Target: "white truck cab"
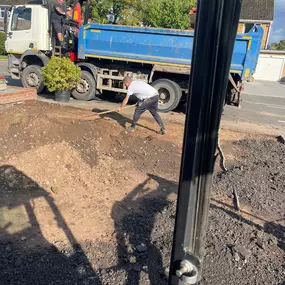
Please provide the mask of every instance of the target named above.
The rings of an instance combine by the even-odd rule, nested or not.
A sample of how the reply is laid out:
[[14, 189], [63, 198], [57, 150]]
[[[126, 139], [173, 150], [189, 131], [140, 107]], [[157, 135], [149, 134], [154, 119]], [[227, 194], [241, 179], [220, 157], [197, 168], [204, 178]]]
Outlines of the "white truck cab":
[[[12, 78], [15, 79], [21, 79], [23, 86], [30, 88], [36, 88], [39, 94], [43, 90], [44, 86], [42, 77], [41, 68], [47, 64], [52, 55], [58, 55], [61, 56], [61, 47], [59, 47], [60, 51], [59, 54], [56, 54], [57, 40], [56, 35], [52, 33], [52, 28], [50, 18], [51, 12], [53, 8], [52, 2], [48, 0], [35, 0], [23, 5], [12, 6], [11, 8], [9, 20], [6, 13], [5, 28], [7, 35], [7, 39], [5, 43], [5, 48], [8, 55], [8, 68]], [[64, 27], [65, 29], [66, 41], [73, 44], [68, 45], [69, 50], [66, 51], [74, 50], [75, 41], [74, 40], [77, 36], [77, 31], [73, 22], [67, 19]]]
[[30, 49], [32, 50], [51, 51], [51, 43], [50, 36], [48, 30], [49, 30], [48, 9], [42, 5], [25, 5], [23, 6], [16, 6], [12, 8], [10, 19], [7, 29], [7, 39], [5, 45], [8, 54], [16, 54], [20, 55]]
[[49, 33], [49, 15], [47, 6], [43, 5], [43, 3], [39, 4], [18, 5], [11, 8], [10, 16], [6, 26], [7, 40], [6, 38], [5, 46], [8, 56], [8, 69], [13, 79], [21, 79], [23, 86], [30, 88], [36, 88], [40, 93], [44, 88], [41, 67], [45, 65], [49, 60], [48, 53], [50, 53], [52, 48], [51, 41], [51, 37]]

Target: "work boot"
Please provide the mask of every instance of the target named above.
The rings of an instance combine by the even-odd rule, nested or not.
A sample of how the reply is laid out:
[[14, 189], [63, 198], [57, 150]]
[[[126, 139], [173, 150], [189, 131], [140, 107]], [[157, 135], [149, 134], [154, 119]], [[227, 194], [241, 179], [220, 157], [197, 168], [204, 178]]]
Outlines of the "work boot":
[[126, 132], [134, 132], [135, 131], [135, 127], [130, 126], [130, 128], [129, 126], [126, 130]]
[[161, 131], [160, 129], [159, 134], [164, 135], [167, 133], [166, 129], [165, 128], [161, 128]]

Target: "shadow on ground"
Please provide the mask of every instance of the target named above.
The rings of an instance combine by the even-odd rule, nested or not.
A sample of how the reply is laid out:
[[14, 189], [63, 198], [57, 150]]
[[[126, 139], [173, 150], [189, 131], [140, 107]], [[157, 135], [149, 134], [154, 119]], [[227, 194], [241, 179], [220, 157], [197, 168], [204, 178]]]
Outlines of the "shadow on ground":
[[[101, 284], [99, 278], [93, 270], [85, 254], [73, 235], [56, 205], [52, 197], [34, 181], [12, 166], [7, 165], [0, 167], [0, 193], [1, 197], [0, 204], [0, 280], [2, 285], [11, 284], [31, 285], [59, 284]], [[64, 232], [71, 245], [71, 250], [67, 254], [60, 251], [52, 244], [45, 239], [41, 230], [40, 223], [37, 219], [34, 209], [34, 200], [38, 198], [44, 198], [52, 212], [60, 230]], [[26, 221], [23, 220], [23, 216], [27, 216]]]
[[[163, 266], [163, 262], [160, 249], [156, 247], [157, 235], [163, 235], [160, 229], [155, 226], [156, 216], [167, 211], [167, 207], [172, 203], [168, 199], [168, 195], [177, 192], [177, 184], [156, 176], [150, 175], [148, 179], [139, 185], [125, 198], [121, 201], [115, 204], [112, 211], [117, 237], [118, 253], [118, 265], [116, 270], [122, 268], [126, 270], [127, 274], [125, 285], [137, 285], [141, 284], [162, 285], [167, 284], [167, 269]], [[151, 180], [155, 181], [158, 185], [154, 191], [149, 188]], [[150, 282], [144, 280], [140, 281], [142, 272], [144, 272]], [[164, 227], [170, 226], [169, 232], [172, 233], [172, 224], [168, 221], [167, 225], [161, 225]]]
[[[102, 115], [103, 116], [99, 116], [103, 118], [108, 118], [115, 121], [121, 126], [124, 128], [126, 128], [130, 126], [133, 120], [115, 111], [114, 112]], [[153, 130], [155, 129], [150, 128], [139, 123], [136, 125], [138, 126], [145, 129], [150, 131], [157, 132], [159, 131], [159, 127], [158, 126], [158, 130]], [[92, 108], [92, 112], [97, 113], [103, 112], [109, 110], [103, 109], [94, 108], [93, 110]]]
[[[51, 195], [30, 178], [14, 167], [9, 165], [0, 166], [0, 276], [1, 284], [41, 285], [56, 284], [101, 284], [98, 274], [92, 268], [91, 264], [81, 246], [75, 238], [60, 212]], [[118, 274], [118, 278], [122, 278], [121, 269], [125, 272], [123, 284], [129, 285], [150, 284], [144, 280], [140, 284], [143, 272], [152, 285], [167, 285], [167, 275], [159, 248], [156, 247], [156, 241], [162, 230], [154, 225], [157, 215], [162, 214], [171, 203], [168, 198], [169, 194], [177, 192], [177, 184], [156, 176], [150, 175], [148, 179], [139, 185], [128, 195], [122, 200], [114, 204], [112, 212], [116, 234], [118, 263], [112, 270]], [[45, 239], [35, 212], [35, 199], [44, 199], [53, 214], [58, 226], [59, 230], [63, 231], [71, 245], [70, 250], [60, 250]], [[170, 227], [174, 226], [168, 222]], [[154, 183], [158, 187], [153, 187]], [[105, 279], [103, 284], [107, 284]], [[151, 182], [152, 187], [148, 186]]]
[[[240, 211], [240, 213], [236, 212], [233, 206], [227, 204], [223, 202], [219, 201], [215, 199], [212, 199], [216, 204], [217, 205], [211, 204], [211, 208], [216, 209], [223, 211], [231, 217], [244, 223], [254, 227], [258, 230], [267, 233], [276, 237], [278, 247], [285, 251], [285, 227], [279, 224], [280, 221], [267, 221], [257, 216], [244, 211]], [[260, 224], [252, 221], [251, 220], [244, 217], [243, 215], [249, 216], [256, 220], [260, 220]], [[262, 246], [262, 244], [259, 245]]]

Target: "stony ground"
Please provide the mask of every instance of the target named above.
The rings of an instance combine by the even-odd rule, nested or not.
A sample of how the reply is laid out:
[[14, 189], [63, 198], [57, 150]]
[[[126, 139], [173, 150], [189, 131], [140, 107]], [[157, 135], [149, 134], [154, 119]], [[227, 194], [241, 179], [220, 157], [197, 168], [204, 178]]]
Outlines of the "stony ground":
[[[170, 258], [183, 130], [183, 126], [169, 121], [167, 125], [170, 134], [161, 137], [156, 133], [157, 127], [150, 121], [141, 120], [141, 126], [135, 134], [126, 134], [123, 127], [130, 120], [119, 114], [103, 119], [91, 121], [80, 120], [87, 112], [81, 110], [35, 102], [0, 108], [0, 222], [0, 284], [110, 284], [146, 285], [167, 284], [169, 262]], [[222, 130], [222, 142], [227, 159], [228, 173], [222, 173], [217, 165], [212, 195], [204, 272], [202, 285], [235, 284], [285, 284], [284, 252], [285, 248], [284, 224], [285, 175], [284, 166], [285, 146], [270, 137], [236, 133]], [[237, 212], [233, 205], [233, 189], [238, 193], [241, 211]]]

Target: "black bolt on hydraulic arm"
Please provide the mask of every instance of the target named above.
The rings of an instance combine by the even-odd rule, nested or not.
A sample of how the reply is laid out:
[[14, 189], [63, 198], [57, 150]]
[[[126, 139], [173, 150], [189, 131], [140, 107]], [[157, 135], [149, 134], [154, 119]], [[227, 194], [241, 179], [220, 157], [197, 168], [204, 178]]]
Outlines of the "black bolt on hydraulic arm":
[[187, 109], [179, 189], [174, 238], [169, 281], [169, 285], [196, 284], [202, 279], [202, 267], [205, 249], [205, 242], [208, 219], [213, 171], [214, 167], [214, 160], [221, 117], [225, 101], [228, 78], [235, 41], [241, 8], [242, 0], [199, 0], [195, 30], [192, 69], [190, 83], [189, 98], [187, 104]]

